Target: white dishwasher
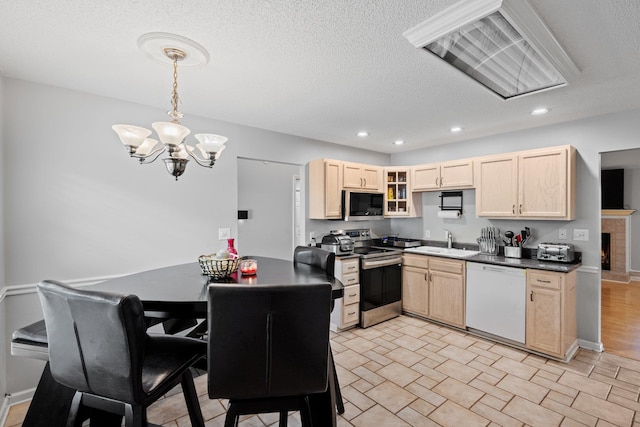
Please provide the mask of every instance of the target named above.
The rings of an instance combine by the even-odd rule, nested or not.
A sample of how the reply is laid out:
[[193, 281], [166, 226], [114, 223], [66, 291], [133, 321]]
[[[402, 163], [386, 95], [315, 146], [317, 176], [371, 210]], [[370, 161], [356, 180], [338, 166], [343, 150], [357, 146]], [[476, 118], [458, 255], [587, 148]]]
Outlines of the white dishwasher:
[[522, 269], [479, 263], [467, 262], [466, 273], [466, 323], [468, 328], [477, 330], [520, 343], [525, 344], [526, 312], [526, 270]]

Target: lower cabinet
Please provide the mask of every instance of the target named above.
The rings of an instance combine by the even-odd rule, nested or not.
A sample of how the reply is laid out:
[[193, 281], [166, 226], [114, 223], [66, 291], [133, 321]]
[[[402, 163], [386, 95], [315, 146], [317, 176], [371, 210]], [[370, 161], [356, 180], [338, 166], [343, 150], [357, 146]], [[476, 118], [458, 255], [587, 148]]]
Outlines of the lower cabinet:
[[421, 316], [461, 328], [465, 328], [465, 262], [460, 260], [409, 254], [403, 254], [402, 297], [402, 308], [405, 312]]
[[526, 336], [526, 348], [554, 356], [565, 360], [571, 350], [575, 348], [577, 340], [576, 300], [576, 271], [568, 273], [560, 273], [528, 269], [527, 274]]
[[330, 327], [332, 331], [337, 332], [335, 331], [351, 328], [359, 323], [359, 309], [360, 295], [359, 272], [359, 258], [336, 259], [335, 264], [335, 277], [339, 279], [344, 285], [344, 292], [343, 297], [335, 300], [334, 308], [331, 314], [331, 322]]

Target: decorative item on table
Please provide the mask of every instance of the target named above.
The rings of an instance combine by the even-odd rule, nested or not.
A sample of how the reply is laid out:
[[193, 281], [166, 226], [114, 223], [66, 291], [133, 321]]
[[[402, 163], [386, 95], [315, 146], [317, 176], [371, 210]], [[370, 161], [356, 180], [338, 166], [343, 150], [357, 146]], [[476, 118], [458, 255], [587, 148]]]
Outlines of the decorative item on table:
[[238, 258], [238, 254], [237, 251], [234, 246], [234, 240], [236, 239], [230, 238], [228, 239], [227, 240], [227, 249], [226, 249], [228, 253], [230, 258]]
[[237, 253], [233, 258], [226, 249], [220, 249], [217, 253], [208, 255], [201, 255], [198, 259], [202, 273], [212, 278], [217, 279], [223, 278], [229, 276], [237, 271], [240, 260], [237, 256]]
[[257, 272], [257, 260], [253, 259], [242, 259], [240, 262], [240, 268], [239, 266], [240, 271], [243, 276], [248, 276], [255, 275]]

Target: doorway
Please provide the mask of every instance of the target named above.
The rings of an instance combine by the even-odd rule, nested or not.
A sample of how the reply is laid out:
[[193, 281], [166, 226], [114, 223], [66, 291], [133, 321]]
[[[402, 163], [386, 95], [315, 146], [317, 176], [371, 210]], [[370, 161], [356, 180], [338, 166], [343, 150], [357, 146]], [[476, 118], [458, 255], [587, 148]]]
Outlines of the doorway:
[[[601, 284], [601, 339], [606, 352], [640, 361], [640, 286], [640, 251], [635, 249], [640, 246], [640, 214], [629, 213], [640, 206], [640, 149], [601, 153], [601, 182], [602, 180], [602, 171], [624, 169], [624, 178], [616, 187], [623, 186], [623, 203], [611, 211], [601, 214], [602, 277]], [[625, 230], [622, 237], [621, 228]]]
[[247, 219], [238, 219], [238, 239], [236, 247], [241, 256], [264, 256], [291, 260], [294, 249], [304, 234], [304, 198], [302, 194], [304, 166], [300, 165], [260, 159], [238, 158], [238, 211], [247, 211]]

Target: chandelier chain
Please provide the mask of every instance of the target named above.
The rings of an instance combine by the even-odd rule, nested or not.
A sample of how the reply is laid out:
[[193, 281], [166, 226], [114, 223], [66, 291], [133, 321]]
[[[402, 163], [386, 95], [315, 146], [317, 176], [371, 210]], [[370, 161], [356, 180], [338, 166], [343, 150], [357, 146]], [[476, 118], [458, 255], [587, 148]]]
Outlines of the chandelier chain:
[[178, 111], [179, 96], [178, 93], [178, 57], [174, 55], [173, 60], [173, 86], [171, 98], [171, 102], [173, 109], [173, 114], [171, 114], [175, 122], [177, 122], [180, 115]]

